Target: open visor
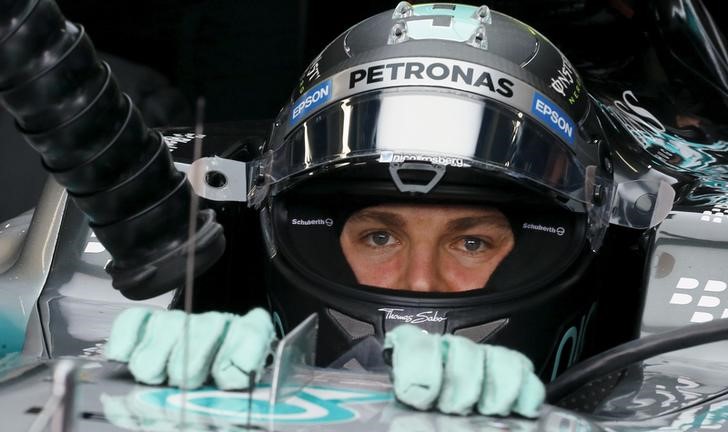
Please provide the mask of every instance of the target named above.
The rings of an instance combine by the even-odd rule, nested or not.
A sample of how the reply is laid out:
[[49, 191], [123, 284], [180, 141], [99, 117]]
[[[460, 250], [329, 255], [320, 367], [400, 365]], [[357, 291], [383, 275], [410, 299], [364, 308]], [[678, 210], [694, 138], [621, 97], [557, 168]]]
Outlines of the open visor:
[[[304, 120], [285, 137], [278, 136], [284, 128], [277, 129], [272, 136], [270, 151], [265, 155], [256, 176], [259, 180], [250, 193], [251, 204], [257, 205], [269, 194], [277, 194], [322, 170], [331, 171], [348, 165], [368, 162], [389, 163], [423, 162], [438, 166], [489, 170], [541, 189], [545, 187], [560, 196], [564, 205], [573, 211], [588, 212], [593, 225], [605, 228], [611, 218], [612, 198], [616, 196], [610, 175], [602, 171], [598, 146], [584, 140], [584, 135], [573, 120], [544, 126], [545, 120], [524, 110], [517, 110], [497, 101], [463, 91], [431, 87], [399, 87], [368, 92], [334, 102]], [[594, 191], [599, 190], [601, 201], [595, 204]], [[554, 128], [562, 128], [562, 135], [550, 130]], [[570, 140], [560, 138], [567, 133]], [[620, 204], [620, 210], [630, 207]], [[621, 220], [631, 219], [622, 215]], [[646, 220], [643, 214], [638, 220]]]
[[[335, 102], [294, 129], [284, 141], [274, 136], [266, 178], [275, 193], [287, 188], [298, 175], [327, 165], [375, 159], [385, 163], [410, 161], [427, 162], [438, 165], [498, 170], [513, 176], [524, 177], [579, 202], [586, 202], [585, 184], [586, 166], [596, 162], [590, 155], [580, 155], [588, 161], [581, 161], [575, 150], [578, 144], [570, 148], [528, 116], [501, 103], [468, 93], [453, 90], [428, 88], [397, 88], [371, 92]], [[572, 134], [579, 140], [577, 131], [573, 129]]]

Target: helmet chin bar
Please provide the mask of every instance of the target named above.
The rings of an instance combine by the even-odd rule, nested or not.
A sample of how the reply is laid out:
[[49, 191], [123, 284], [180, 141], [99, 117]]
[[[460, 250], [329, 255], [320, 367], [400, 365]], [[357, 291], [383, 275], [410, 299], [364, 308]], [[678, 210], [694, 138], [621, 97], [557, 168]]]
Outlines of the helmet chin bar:
[[[320, 321], [317, 354], [317, 366], [328, 366], [359, 341], [369, 336], [382, 338], [387, 330], [403, 323], [414, 324], [429, 332], [458, 334], [480, 343], [484, 342], [504, 345], [522, 351], [531, 358], [543, 379], [550, 379], [554, 371], [561, 372], [570, 358], [574, 361], [576, 356], [568, 353], [557, 356], [565, 325], [588, 326], [588, 320], [582, 321], [596, 300], [594, 286], [598, 281], [590, 278], [591, 253], [583, 255], [558, 279], [526, 296], [520, 296], [518, 301], [506, 301], [483, 290], [451, 296], [435, 295], [425, 298], [417, 293], [362, 288], [359, 296], [347, 295], [355, 288], [339, 286], [327, 282], [320, 278], [311, 279], [304, 277], [279, 255], [271, 262], [269, 298], [272, 308], [279, 315], [284, 331], [289, 331], [310, 314], [317, 311]], [[553, 314], [554, 310], [570, 311], [565, 314]]]

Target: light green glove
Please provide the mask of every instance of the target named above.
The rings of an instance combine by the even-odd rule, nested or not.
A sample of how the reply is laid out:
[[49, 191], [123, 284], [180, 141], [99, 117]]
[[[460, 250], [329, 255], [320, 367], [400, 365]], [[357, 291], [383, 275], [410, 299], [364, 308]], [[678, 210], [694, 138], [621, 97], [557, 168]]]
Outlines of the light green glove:
[[153, 310], [141, 308], [131, 308], [122, 312], [114, 322], [105, 352], [108, 359], [129, 363], [129, 369], [138, 381], [148, 384], [161, 384], [169, 377], [169, 385], [187, 388], [197, 388], [204, 384], [211, 372], [217, 386], [222, 389], [243, 389], [250, 386], [250, 374], [254, 371], [256, 380], [260, 378], [275, 335], [270, 315], [263, 309], [254, 309], [243, 316], [214, 312], [189, 315], [188, 337], [184, 339], [185, 313], [181, 311]]
[[526, 417], [536, 418], [545, 397], [545, 387], [533, 372], [533, 365], [529, 359], [519, 352], [498, 346], [477, 344], [462, 336], [427, 334], [416, 326], [405, 324], [397, 327], [386, 334], [384, 348], [392, 350], [393, 383], [396, 398], [405, 404], [421, 410], [431, 409], [434, 405], [440, 412], [464, 415], [470, 413], [475, 406], [480, 414], [505, 416], [514, 412]]

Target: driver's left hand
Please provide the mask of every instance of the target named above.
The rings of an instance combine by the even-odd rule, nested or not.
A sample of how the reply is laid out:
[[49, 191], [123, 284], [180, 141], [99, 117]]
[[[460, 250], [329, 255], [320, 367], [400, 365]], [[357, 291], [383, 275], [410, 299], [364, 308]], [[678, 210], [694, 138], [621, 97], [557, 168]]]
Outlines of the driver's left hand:
[[391, 349], [393, 384], [397, 399], [409, 406], [422, 410], [435, 408], [444, 413], [465, 415], [476, 409], [480, 414], [506, 416], [513, 413], [532, 418], [538, 417], [540, 407], [545, 399], [545, 387], [533, 371], [533, 364], [526, 356], [517, 351], [494, 345], [478, 344], [462, 336], [427, 334], [414, 325], [404, 324], [386, 333], [384, 349]]

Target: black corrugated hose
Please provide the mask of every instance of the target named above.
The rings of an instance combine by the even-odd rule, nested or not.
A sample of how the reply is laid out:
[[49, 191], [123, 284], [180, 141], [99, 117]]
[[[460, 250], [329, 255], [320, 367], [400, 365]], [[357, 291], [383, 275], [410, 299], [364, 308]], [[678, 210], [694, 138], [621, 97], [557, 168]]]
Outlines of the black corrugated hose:
[[201, 210], [198, 215], [196, 236], [188, 240], [189, 210], [192, 190], [186, 176], [175, 169], [170, 153], [158, 132], [148, 129], [129, 97], [121, 92], [107, 64], [99, 60], [92, 44], [82, 27], [66, 20], [53, 0], [0, 0], [0, 102], [14, 117], [18, 128], [30, 144], [41, 156], [43, 165], [67, 190], [69, 195], [86, 215], [99, 240], [114, 257], [107, 270], [113, 278], [113, 286], [130, 299], [150, 298], [183, 285], [188, 241], [195, 241], [195, 274], [203, 273], [223, 254], [225, 244], [222, 227], [216, 222], [213, 210]]

